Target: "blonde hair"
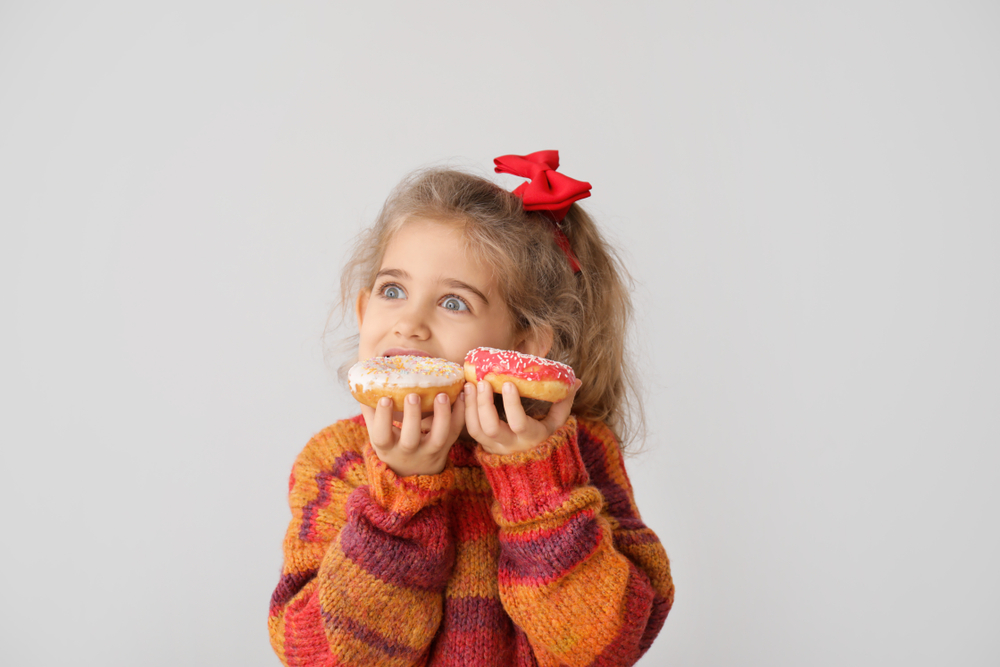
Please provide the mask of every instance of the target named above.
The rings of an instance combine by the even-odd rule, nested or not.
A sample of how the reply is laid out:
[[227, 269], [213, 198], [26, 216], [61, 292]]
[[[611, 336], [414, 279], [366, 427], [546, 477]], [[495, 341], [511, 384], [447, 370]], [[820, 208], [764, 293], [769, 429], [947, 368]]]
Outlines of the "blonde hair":
[[[551, 219], [540, 213], [523, 211], [521, 199], [483, 177], [444, 168], [431, 168], [412, 173], [391, 192], [373, 225], [357, 237], [341, 274], [339, 310], [343, 322], [361, 291], [371, 289], [390, 239], [412, 217], [455, 223], [463, 230], [469, 252], [494, 270], [495, 280], [519, 333], [548, 328], [554, 334], [548, 357], [570, 365], [582, 382], [571, 411], [581, 418], [606, 422], [623, 445], [644, 434], [644, 417], [633, 366], [626, 344], [632, 317], [631, 278], [610, 246], [601, 236], [592, 218], [575, 203], [560, 224], [582, 269], [575, 275], [565, 254], [556, 243]], [[340, 349], [356, 348], [357, 336], [351, 337]], [[341, 381], [354, 358], [340, 367]]]

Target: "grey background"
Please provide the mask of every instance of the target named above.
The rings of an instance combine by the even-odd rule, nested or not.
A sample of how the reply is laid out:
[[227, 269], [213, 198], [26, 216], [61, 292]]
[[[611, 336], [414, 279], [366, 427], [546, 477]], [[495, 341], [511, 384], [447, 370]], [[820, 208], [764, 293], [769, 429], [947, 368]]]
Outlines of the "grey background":
[[174, 2], [0, 2], [0, 286], [1, 292], [0, 663], [7, 665], [275, 665], [266, 633], [267, 603], [279, 574], [289, 466], [311, 434], [355, 409], [323, 361], [321, 336], [347, 240], [371, 219], [398, 178], [419, 165], [448, 163], [488, 172], [494, 155], [557, 148], [566, 174], [595, 184], [587, 206], [621, 250], [634, 277], [651, 429], [644, 453], [628, 461], [640, 509], [671, 555], [677, 589], [675, 609], [642, 665], [995, 665], [1000, 661], [998, 540], [1000, 233], [1000, 6], [989, 2], [654, 2], [352, 3]]

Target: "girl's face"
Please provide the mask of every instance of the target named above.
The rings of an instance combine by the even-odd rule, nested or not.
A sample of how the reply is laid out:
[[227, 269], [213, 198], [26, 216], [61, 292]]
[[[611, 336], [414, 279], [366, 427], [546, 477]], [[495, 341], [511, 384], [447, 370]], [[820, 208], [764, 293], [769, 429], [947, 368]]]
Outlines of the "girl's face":
[[456, 225], [415, 217], [406, 222], [389, 242], [372, 289], [359, 294], [356, 308], [360, 331], [359, 360], [373, 357], [412, 354], [443, 358], [461, 364], [467, 352], [475, 347], [486, 346], [516, 350], [525, 341], [516, 339], [509, 312], [502, 301], [489, 267], [477, 263], [466, 253], [460, 228]]

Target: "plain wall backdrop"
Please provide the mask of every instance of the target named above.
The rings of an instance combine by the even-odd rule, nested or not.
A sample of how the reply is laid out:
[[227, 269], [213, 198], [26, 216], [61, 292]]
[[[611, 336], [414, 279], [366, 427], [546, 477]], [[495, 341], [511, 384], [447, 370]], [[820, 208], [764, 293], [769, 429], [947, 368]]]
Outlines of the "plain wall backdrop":
[[0, 2], [0, 378], [0, 438], [0, 665], [277, 665], [265, 631], [268, 601], [279, 575], [291, 462], [312, 434], [357, 410], [323, 358], [322, 335], [347, 243], [374, 216], [391, 187], [411, 169], [444, 162], [490, 174], [495, 155], [558, 148], [564, 173], [595, 185], [585, 205], [620, 249], [633, 276], [650, 427], [644, 451], [627, 461], [640, 509], [671, 557], [677, 591], [675, 607], [642, 665], [995, 665], [1000, 663], [1000, 483], [1000, 74], [1000, 6], [991, 2], [536, 2]]

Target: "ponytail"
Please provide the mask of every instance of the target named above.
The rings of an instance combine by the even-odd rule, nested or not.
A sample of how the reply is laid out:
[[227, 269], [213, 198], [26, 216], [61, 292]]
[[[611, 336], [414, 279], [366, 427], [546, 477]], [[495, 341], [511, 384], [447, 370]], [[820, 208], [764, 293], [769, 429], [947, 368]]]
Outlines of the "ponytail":
[[628, 335], [634, 314], [630, 295], [631, 277], [607, 242], [602, 237], [593, 219], [578, 205], [574, 203], [560, 225], [579, 261], [580, 272], [575, 275], [576, 289], [578, 295], [580, 327], [575, 343], [565, 353], [583, 383], [575, 398], [573, 412], [584, 418], [605, 421], [623, 444], [644, 436], [645, 426], [643, 403], [640, 399], [632, 359], [627, 346]]

